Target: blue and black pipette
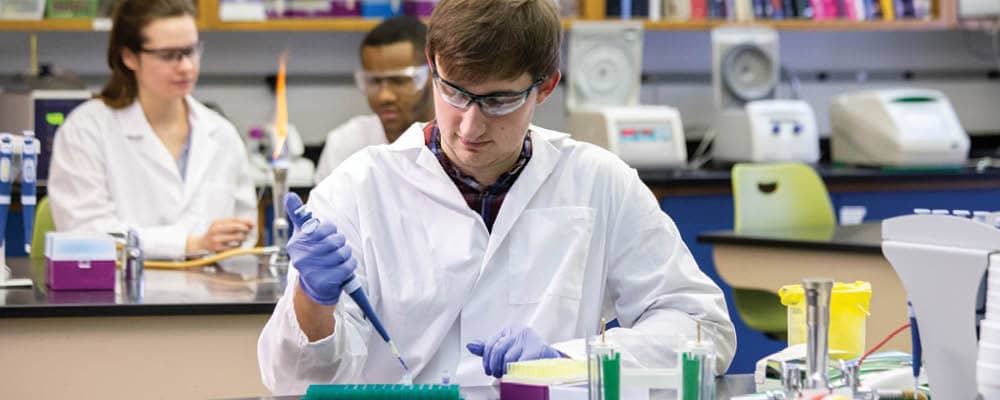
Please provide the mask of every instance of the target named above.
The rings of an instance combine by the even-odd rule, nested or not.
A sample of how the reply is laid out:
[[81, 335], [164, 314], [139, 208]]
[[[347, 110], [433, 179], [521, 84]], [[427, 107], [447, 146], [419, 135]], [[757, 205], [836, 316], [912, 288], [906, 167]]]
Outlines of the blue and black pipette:
[[[397, 357], [404, 371], [404, 379], [407, 383], [412, 381], [408, 367], [402, 358], [400, 353], [373, 309], [363, 288], [359, 279], [352, 273], [342, 284], [343, 289], [356, 303], [384, 341], [389, 345], [393, 355]], [[312, 213], [307, 208], [303, 205], [294, 211], [295, 215], [306, 219], [302, 226], [311, 223], [317, 224], [321, 221], [312, 217]]]
[[910, 322], [910, 326], [912, 346], [912, 368], [914, 380], [914, 398], [919, 400], [919, 379], [921, 367], [922, 355], [922, 349], [917, 321], [912, 303], [908, 301], [908, 311]]
[[38, 141], [35, 137], [35, 132], [26, 130], [22, 133], [24, 134], [22, 151], [21, 168], [22, 183], [21, 188], [21, 201], [23, 213], [23, 217], [25, 252], [30, 254], [30, 250], [35, 212], [35, 206], [37, 201], [36, 192], [36, 180], [37, 160], [39, 149]]

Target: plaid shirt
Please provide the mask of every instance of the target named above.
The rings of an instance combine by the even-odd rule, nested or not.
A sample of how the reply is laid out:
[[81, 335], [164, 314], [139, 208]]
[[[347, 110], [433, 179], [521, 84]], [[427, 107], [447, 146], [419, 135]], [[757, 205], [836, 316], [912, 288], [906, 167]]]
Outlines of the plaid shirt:
[[435, 121], [426, 125], [424, 129], [425, 143], [438, 160], [448, 175], [456, 185], [471, 209], [479, 213], [490, 232], [507, 193], [531, 157], [531, 144], [530, 135], [526, 135], [521, 153], [511, 170], [500, 175], [496, 181], [485, 188], [473, 178], [463, 173], [449, 161], [440, 145], [440, 133]]

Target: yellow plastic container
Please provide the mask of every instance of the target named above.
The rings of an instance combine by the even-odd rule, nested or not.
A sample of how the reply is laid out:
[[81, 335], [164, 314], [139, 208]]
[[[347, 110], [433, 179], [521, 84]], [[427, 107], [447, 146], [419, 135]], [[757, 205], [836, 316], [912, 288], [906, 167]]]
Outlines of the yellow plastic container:
[[[830, 304], [829, 349], [831, 358], [850, 359], [858, 357], [864, 353], [865, 347], [866, 324], [872, 291], [869, 282], [858, 281], [853, 283], [846, 283], [838, 282], [834, 284]], [[789, 346], [806, 343], [807, 339], [805, 301], [804, 291], [801, 284], [784, 286], [778, 291], [782, 304], [788, 307], [788, 342]]]

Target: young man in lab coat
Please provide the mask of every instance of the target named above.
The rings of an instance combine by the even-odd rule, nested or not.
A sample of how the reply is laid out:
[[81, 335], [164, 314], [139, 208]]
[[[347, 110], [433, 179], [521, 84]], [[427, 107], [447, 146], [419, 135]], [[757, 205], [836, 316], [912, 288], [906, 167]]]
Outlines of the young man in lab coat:
[[[302, 393], [313, 383], [399, 383], [404, 371], [352, 300], [341, 294], [341, 287], [352, 272], [362, 281], [376, 311], [418, 382], [439, 382], [445, 372], [461, 385], [491, 384], [504, 373], [506, 362], [555, 357], [585, 358], [584, 338], [598, 333], [601, 319], [617, 317], [622, 327], [607, 331], [607, 340], [619, 344], [625, 363], [656, 368], [675, 355], [667, 339], [672, 333], [694, 338], [700, 321], [703, 340], [716, 344], [718, 373], [725, 372], [735, 350], [735, 337], [721, 290], [700, 271], [674, 225], [636, 173], [613, 154], [560, 133], [530, 125], [535, 108], [550, 96], [558, 84], [561, 28], [557, 10], [551, 0], [441, 0], [430, 20], [426, 53], [432, 69], [436, 121], [412, 126], [393, 145], [371, 147], [352, 156], [312, 192], [307, 207], [312, 216], [292, 215], [297, 231], [287, 246], [295, 268], [289, 271], [289, 286], [259, 338], [258, 353], [264, 384], [276, 393]], [[296, 195], [286, 202], [291, 213], [302, 205]]]
[[419, 19], [409, 16], [399, 16], [385, 20], [368, 33], [362, 41], [360, 53], [362, 68], [354, 73], [356, 85], [366, 96], [370, 107], [375, 114], [356, 116], [329, 132], [316, 169], [316, 183], [320, 182], [348, 157], [357, 151], [369, 146], [393, 143], [413, 122], [433, 120], [429, 72], [423, 52], [426, 41], [426, 27]]

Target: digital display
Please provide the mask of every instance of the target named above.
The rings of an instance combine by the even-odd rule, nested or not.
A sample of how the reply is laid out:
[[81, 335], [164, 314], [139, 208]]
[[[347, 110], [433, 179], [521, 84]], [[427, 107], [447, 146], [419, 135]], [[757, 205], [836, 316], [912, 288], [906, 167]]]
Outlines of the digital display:
[[620, 143], [637, 142], [671, 142], [673, 135], [670, 126], [666, 125], [651, 125], [627, 124], [620, 127], [618, 133]]

